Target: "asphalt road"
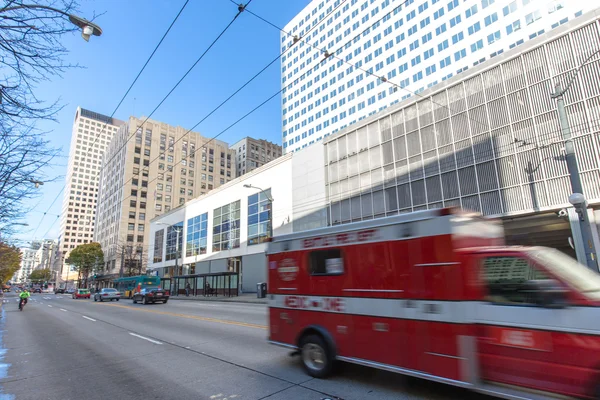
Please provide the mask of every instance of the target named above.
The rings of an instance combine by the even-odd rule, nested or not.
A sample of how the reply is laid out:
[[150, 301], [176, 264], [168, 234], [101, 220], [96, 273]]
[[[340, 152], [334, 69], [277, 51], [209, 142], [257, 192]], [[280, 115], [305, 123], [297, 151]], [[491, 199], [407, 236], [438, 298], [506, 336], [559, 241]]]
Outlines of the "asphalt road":
[[172, 300], [165, 304], [148, 305], [134, 304], [130, 300], [96, 303], [91, 300], [74, 300], [67, 296], [39, 294], [33, 296], [23, 312], [18, 312], [15, 294], [6, 294], [0, 321], [0, 359], [0, 399], [67, 399], [88, 400], [111, 399], [304, 400], [341, 399], [347, 400], [412, 399], [489, 399], [460, 389], [353, 365], [342, 365], [336, 375], [326, 380], [313, 379], [303, 372], [298, 357], [289, 357], [289, 351], [266, 344], [266, 309], [264, 305], [181, 301]]

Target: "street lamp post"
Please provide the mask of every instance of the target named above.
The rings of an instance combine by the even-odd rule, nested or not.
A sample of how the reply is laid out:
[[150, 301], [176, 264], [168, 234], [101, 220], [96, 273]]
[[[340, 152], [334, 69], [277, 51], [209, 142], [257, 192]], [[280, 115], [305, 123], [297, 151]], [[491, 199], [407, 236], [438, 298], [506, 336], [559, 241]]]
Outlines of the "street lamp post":
[[244, 184], [243, 187], [246, 188], [251, 188], [259, 190], [260, 192], [264, 194], [271, 204], [268, 211], [269, 211], [269, 215], [270, 229], [269, 227], [270, 232], [268, 232], [270, 238], [271, 236], [272, 238], [272, 228], [273, 224], [272, 217], [272, 204], [274, 200], [266, 191], [259, 187], [249, 184]]
[[102, 29], [97, 25], [92, 22], [73, 14], [70, 14], [62, 10], [50, 6], [35, 4], [19, 4], [17, 5], [3, 8], [2, 12], [12, 11], [21, 9], [40, 10], [45, 10], [57, 13], [67, 17], [70, 22], [81, 29], [82, 33], [82, 38], [88, 42], [92, 35], [99, 36], [102, 34]]
[[593, 271], [598, 272], [598, 266], [594, 249], [592, 232], [587, 209], [587, 201], [584, 195], [583, 188], [577, 162], [572, 135], [566, 112], [564, 100], [564, 95], [570, 88], [582, 67], [591, 59], [600, 53], [600, 49], [589, 56], [577, 69], [563, 90], [561, 84], [557, 82], [555, 86], [555, 92], [551, 93], [551, 98], [556, 99], [559, 121], [561, 129], [562, 139], [565, 145], [565, 157], [571, 185], [572, 193], [569, 197], [569, 201], [574, 207], [579, 217], [579, 225], [581, 233], [587, 266]]

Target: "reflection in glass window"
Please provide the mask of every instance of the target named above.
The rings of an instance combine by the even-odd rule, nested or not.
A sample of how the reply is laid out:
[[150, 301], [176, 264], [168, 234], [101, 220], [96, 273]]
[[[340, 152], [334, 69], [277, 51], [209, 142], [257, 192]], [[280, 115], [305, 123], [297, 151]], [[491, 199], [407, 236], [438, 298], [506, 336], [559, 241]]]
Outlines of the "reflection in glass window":
[[154, 263], [158, 263], [163, 261], [163, 249], [164, 233], [164, 229], [162, 229], [155, 232], [154, 248], [153, 261]]
[[272, 204], [271, 189], [269, 188], [263, 192], [257, 193], [248, 197], [248, 244], [251, 245], [266, 242], [264, 241], [272, 236], [272, 220], [271, 216]]
[[207, 225], [208, 213], [205, 213], [198, 216], [188, 219], [186, 234], [186, 256], [193, 256], [207, 253]]
[[213, 215], [213, 251], [218, 251], [236, 248], [240, 248], [240, 200], [215, 209]]
[[[173, 260], [176, 258], [176, 254], [180, 255], [183, 243], [183, 221], [176, 224], [168, 227], [167, 231], [166, 252], [166, 261]], [[176, 253], [176, 250], [177, 240], [179, 245]]]

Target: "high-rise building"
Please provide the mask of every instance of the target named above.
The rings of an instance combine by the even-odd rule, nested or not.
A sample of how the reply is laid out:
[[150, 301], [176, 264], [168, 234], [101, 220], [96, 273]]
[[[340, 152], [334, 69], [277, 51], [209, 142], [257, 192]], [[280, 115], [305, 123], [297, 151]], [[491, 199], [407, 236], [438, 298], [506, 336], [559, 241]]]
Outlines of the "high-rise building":
[[[78, 107], [76, 112], [71, 139], [68, 167], [61, 214], [60, 239], [61, 260], [67, 259], [69, 251], [82, 244], [92, 242], [94, 230], [94, 221], [97, 203], [99, 174], [103, 154], [113, 135], [124, 122], [101, 114]], [[66, 270], [63, 266], [61, 273], [66, 275]]]
[[156, 121], [130, 117], [128, 122], [116, 132], [106, 152], [102, 169], [94, 240], [100, 243], [104, 252], [106, 270], [102, 278], [109, 279], [111, 275], [130, 272], [127, 268], [134, 270], [146, 264], [148, 237], [148, 223], [153, 218], [230, 181], [235, 178], [235, 152], [224, 142], [203, 137], [198, 133]]
[[245, 137], [230, 147], [235, 151], [236, 157], [235, 161], [236, 165], [237, 176], [240, 176], [257, 168], [283, 155], [281, 146], [263, 139], [256, 139], [249, 137]]
[[22, 283], [26, 282], [32, 272], [39, 261], [38, 253], [38, 249], [27, 247], [29, 248], [21, 248], [22, 257], [19, 270], [15, 273], [13, 277], [13, 281], [18, 283]]
[[362, 0], [345, 1], [342, 6], [340, 0], [314, 0], [283, 29], [295, 36], [281, 35], [282, 52], [293, 46], [281, 59], [282, 91], [282, 139], [284, 151], [295, 151], [402, 100], [517, 46], [567, 22], [596, 6], [594, 2], [581, 0]]

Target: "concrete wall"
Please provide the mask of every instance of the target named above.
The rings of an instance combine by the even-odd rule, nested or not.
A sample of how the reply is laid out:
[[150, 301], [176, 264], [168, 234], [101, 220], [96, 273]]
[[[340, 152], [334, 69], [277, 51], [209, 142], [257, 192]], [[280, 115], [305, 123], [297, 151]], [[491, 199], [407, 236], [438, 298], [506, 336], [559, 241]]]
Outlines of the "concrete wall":
[[242, 291], [246, 293], [249, 292], [256, 292], [256, 284], [259, 282], [265, 282], [267, 277], [266, 274], [266, 257], [265, 253], [261, 253], [257, 254], [251, 254], [242, 257]]

